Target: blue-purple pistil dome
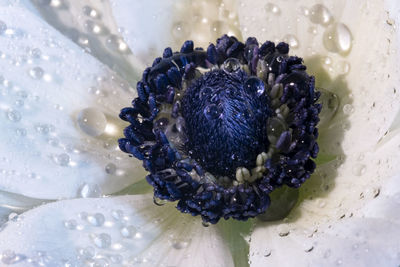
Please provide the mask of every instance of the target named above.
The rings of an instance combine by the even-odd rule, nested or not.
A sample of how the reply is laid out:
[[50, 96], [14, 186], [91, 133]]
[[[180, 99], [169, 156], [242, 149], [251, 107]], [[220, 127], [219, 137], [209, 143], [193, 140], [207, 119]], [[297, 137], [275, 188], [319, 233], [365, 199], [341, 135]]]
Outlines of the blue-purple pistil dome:
[[171, 48], [166, 48], [162, 58], [156, 58], [152, 66], [144, 71], [142, 79], [137, 85], [138, 97], [133, 100], [132, 107], [123, 108], [119, 117], [131, 124], [124, 130], [125, 137], [119, 140], [120, 149], [143, 161], [143, 166], [150, 174], [145, 178], [154, 188], [154, 198], [177, 202], [177, 208], [182, 212], [201, 216], [204, 222], [217, 223], [221, 218], [243, 220], [265, 213], [270, 203], [269, 193], [283, 185], [298, 188], [312, 174], [316, 166], [312, 158], [316, 158], [318, 151], [316, 140], [318, 136], [317, 124], [322, 105], [316, 103], [320, 95], [314, 88], [314, 77], [307, 74], [301, 58], [288, 55], [289, 48], [286, 43], [275, 44], [268, 41], [259, 46], [256, 38], [248, 38], [244, 44], [233, 37], [223, 35], [215, 44], [210, 44], [206, 51], [201, 48], [194, 48], [192, 41], [186, 41], [179, 52], [172, 52]]

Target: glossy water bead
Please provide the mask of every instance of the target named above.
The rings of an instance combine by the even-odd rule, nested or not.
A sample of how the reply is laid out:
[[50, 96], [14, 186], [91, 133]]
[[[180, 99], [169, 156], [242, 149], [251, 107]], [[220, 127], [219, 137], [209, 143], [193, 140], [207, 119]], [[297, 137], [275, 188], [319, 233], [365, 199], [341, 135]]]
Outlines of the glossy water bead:
[[119, 116], [130, 124], [124, 131], [125, 137], [119, 140], [120, 149], [143, 161], [143, 165], [150, 174], [145, 178], [154, 188], [155, 199], [177, 201], [177, 208], [182, 212], [201, 216], [205, 223], [216, 223], [222, 218], [244, 220], [265, 213], [270, 204], [270, 193], [284, 185], [297, 188], [312, 174], [315, 168], [314, 160], [319, 150], [317, 142], [319, 115], [322, 105], [317, 103], [320, 93], [314, 89], [314, 77], [308, 75], [300, 57], [289, 56], [289, 45], [283, 42], [276, 45], [268, 41], [261, 44], [254, 38], [248, 38], [244, 44], [233, 37], [224, 35], [206, 49], [194, 48], [193, 41], [186, 41], [179, 52], [173, 52], [170, 47], [165, 49], [162, 57], [156, 58], [152, 66], [144, 71], [142, 79], [137, 84], [138, 97], [132, 101], [132, 107], [123, 108]]

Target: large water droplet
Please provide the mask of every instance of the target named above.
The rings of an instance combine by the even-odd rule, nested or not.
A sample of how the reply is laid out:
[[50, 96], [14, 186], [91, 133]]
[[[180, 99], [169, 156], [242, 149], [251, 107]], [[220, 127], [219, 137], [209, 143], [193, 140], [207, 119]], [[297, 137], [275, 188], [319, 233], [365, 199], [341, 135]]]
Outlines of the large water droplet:
[[317, 24], [327, 25], [331, 23], [333, 20], [333, 18], [328, 8], [321, 4], [317, 4], [312, 7], [311, 8], [309, 14], [310, 21]]
[[222, 113], [221, 109], [218, 105], [214, 104], [210, 104], [205, 107], [203, 112], [207, 119], [211, 120], [216, 119], [220, 117]]
[[223, 64], [223, 67], [224, 71], [228, 73], [232, 73], [238, 71], [240, 69], [241, 65], [238, 59], [234, 58], [227, 58]]
[[104, 114], [99, 110], [95, 108], [86, 108], [81, 111], [78, 115], [78, 119], [77, 120], [79, 126], [82, 131], [91, 136], [98, 136], [102, 134], [103, 134], [107, 124], [107, 120]]
[[87, 198], [96, 198], [101, 196], [102, 195], [101, 188], [96, 184], [91, 184], [85, 183], [79, 188], [78, 193], [78, 197]]
[[111, 239], [110, 235], [109, 235], [105, 233], [102, 233], [94, 237], [93, 241], [96, 246], [100, 248], [106, 248], [110, 247], [111, 243]]
[[13, 122], [18, 122], [20, 121], [22, 116], [21, 115], [19, 111], [12, 109], [11, 109], [7, 111], [6, 115], [9, 120]]
[[323, 37], [323, 42], [324, 46], [328, 51], [342, 54], [346, 54], [350, 52], [352, 44], [352, 35], [349, 29], [345, 24], [341, 23], [337, 23], [330, 25], [325, 31]]
[[38, 80], [42, 78], [44, 74], [44, 70], [40, 67], [35, 67], [29, 70], [29, 74], [33, 79], [37, 79]]
[[256, 92], [258, 96], [261, 96], [265, 91], [265, 87], [264, 82], [259, 79], [255, 77], [249, 77], [251, 78], [247, 79], [244, 85], [245, 90], [246, 90], [249, 92]]
[[116, 165], [113, 163], [109, 163], [105, 166], [105, 170], [107, 174], [115, 174], [117, 169]]

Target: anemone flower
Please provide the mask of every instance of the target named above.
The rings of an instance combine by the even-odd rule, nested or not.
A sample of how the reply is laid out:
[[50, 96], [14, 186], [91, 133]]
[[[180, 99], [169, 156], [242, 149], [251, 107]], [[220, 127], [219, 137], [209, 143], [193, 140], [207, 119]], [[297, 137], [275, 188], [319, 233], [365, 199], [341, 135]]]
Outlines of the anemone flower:
[[360, 266], [398, 266], [400, 260], [399, 229], [400, 196], [398, 170], [400, 140], [397, 136], [399, 128], [399, 106], [398, 23], [400, 19], [400, 6], [397, 1], [319, 1], [311, 0], [291, 1], [132, 1], [0, 0], [0, 102], [2, 130], [0, 134], [0, 265], [5, 266]]

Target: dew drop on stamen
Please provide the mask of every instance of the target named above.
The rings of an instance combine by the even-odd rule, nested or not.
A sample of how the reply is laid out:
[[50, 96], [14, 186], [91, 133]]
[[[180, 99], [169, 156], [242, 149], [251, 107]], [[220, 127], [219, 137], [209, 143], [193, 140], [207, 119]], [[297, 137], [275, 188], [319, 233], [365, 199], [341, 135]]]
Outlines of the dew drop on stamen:
[[265, 86], [263, 82], [259, 79], [255, 77], [251, 77], [245, 81], [244, 88], [249, 92], [256, 92], [258, 96], [261, 96], [265, 91]]
[[238, 59], [234, 58], [227, 58], [223, 64], [223, 70], [228, 73], [231, 73], [236, 72], [240, 69], [241, 65]]
[[281, 134], [285, 131], [287, 127], [285, 122], [279, 118], [278, 117], [274, 117], [269, 120], [267, 127], [267, 132], [268, 138], [271, 143], [276, 143], [276, 142]]
[[309, 12], [309, 17], [310, 21], [316, 24], [326, 25], [330, 24], [333, 20], [333, 18], [328, 8], [321, 4], [317, 4], [313, 6], [312, 6]]
[[107, 124], [107, 120], [104, 114], [99, 110], [95, 108], [86, 108], [81, 111], [78, 115], [77, 121], [79, 126], [82, 131], [91, 136], [95, 137], [100, 135], [104, 133]]
[[331, 25], [325, 30], [325, 31], [323, 35], [323, 42], [324, 46], [328, 51], [337, 53], [342, 54], [347, 54], [351, 49], [353, 38], [352, 40], [352, 35], [349, 29], [345, 24], [341, 23], [336, 23]]
[[203, 112], [204, 112], [205, 117], [210, 120], [216, 119], [220, 117], [222, 113], [220, 107], [218, 105], [214, 104], [210, 104], [205, 107]]

